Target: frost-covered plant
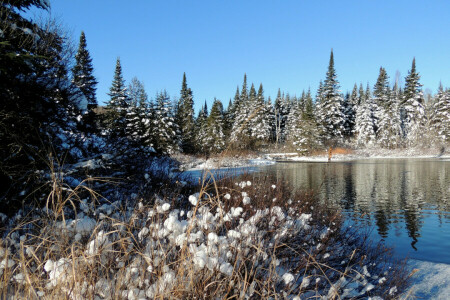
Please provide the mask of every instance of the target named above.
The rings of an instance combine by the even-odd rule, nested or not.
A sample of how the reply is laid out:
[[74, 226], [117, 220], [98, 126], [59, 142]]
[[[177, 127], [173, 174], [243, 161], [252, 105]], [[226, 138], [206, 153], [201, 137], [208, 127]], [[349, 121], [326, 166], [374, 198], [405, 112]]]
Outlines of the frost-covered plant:
[[[0, 274], [4, 297], [14, 294], [24, 297], [69, 298], [77, 299], [92, 298], [104, 299], [113, 298], [129, 299], [162, 298], [222, 298], [235, 297], [258, 298], [285, 297], [335, 297], [348, 298], [374, 296], [393, 298], [404, 290], [405, 277], [396, 263], [390, 263], [385, 250], [372, 247], [352, 231], [344, 229], [339, 214], [323, 207], [308, 193], [291, 194], [283, 182], [264, 176], [251, 178], [210, 180], [197, 193], [166, 198], [155, 195], [148, 201], [140, 200], [134, 205], [125, 201], [105, 202], [98, 205], [88, 199], [80, 200], [77, 214], [67, 206], [64, 211], [66, 219], [55, 219], [51, 209], [36, 209], [28, 216], [17, 215], [11, 220], [0, 249]], [[389, 293], [395, 285], [397, 291]]]

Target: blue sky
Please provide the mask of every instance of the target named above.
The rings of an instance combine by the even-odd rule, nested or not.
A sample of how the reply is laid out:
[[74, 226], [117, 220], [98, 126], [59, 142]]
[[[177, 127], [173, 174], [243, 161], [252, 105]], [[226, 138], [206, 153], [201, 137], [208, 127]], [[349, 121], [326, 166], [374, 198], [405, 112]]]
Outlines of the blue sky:
[[414, 56], [424, 89], [430, 89], [435, 93], [440, 80], [445, 86], [450, 87], [450, 1], [400, 1], [229, 1], [185, 1], [177, 0], [153, 1], [139, 0], [129, 1], [107, 0], [51, 0], [51, 15], [59, 19], [72, 34], [77, 43], [81, 29], [85, 31], [88, 47], [93, 59], [95, 74], [99, 81], [97, 95], [100, 104], [108, 100], [107, 92], [112, 81], [116, 58], [120, 56], [125, 79], [129, 83], [134, 75], [144, 83], [148, 94], [152, 98], [158, 90], [166, 89], [171, 96], [178, 97], [183, 73], [186, 72], [188, 85], [192, 88], [197, 111], [206, 99], [210, 104], [215, 96], [226, 104], [234, 95], [237, 85], [241, 86], [244, 72], [248, 74], [248, 82], [263, 83], [265, 95], [274, 98], [278, 89], [297, 95], [310, 86], [314, 95], [320, 80], [325, 78], [331, 47], [334, 51], [336, 71], [343, 91], [351, 90], [355, 82], [374, 85], [380, 66], [385, 67], [392, 81], [399, 70], [402, 81], [407, 74]]

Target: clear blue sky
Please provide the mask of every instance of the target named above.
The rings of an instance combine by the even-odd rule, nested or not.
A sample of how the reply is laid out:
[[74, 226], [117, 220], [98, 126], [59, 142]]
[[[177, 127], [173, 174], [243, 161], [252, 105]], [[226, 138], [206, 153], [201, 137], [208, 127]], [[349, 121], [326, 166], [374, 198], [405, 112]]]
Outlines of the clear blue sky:
[[162, 1], [74, 0], [51, 0], [51, 15], [59, 19], [73, 35], [77, 43], [81, 30], [85, 31], [89, 50], [93, 59], [95, 74], [99, 82], [97, 92], [99, 103], [104, 103], [108, 98], [107, 94], [112, 81], [116, 58], [120, 55], [125, 79], [128, 84], [134, 75], [144, 82], [148, 95], [153, 98], [157, 91], [166, 89], [171, 96], [179, 97], [183, 71], [187, 74], [188, 85], [192, 88], [197, 111], [204, 100], [211, 104], [214, 96], [226, 103], [234, 95], [237, 85], [242, 86], [243, 73], [247, 73], [249, 83], [263, 83], [266, 96], [275, 97], [278, 88], [291, 94], [300, 95], [303, 89], [310, 87], [314, 95], [320, 80], [324, 79], [329, 59], [330, 49], [334, 49], [336, 71], [343, 91], [351, 90], [355, 82], [374, 85], [380, 66], [385, 67], [392, 82], [398, 70], [403, 80], [407, 73], [414, 55], [424, 88], [435, 92], [441, 80], [444, 86], [450, 87], [450, 1], [397, 0], [393, 1], [235, 1], [225, 0], [198, 1], [166, 0]]

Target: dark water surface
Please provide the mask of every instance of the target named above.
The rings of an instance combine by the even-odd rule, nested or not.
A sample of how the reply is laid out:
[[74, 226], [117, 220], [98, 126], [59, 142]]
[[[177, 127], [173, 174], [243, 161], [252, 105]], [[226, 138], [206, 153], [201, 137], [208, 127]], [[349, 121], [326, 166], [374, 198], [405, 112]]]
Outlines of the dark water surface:
[[325, 202], [329, 207], [339, 207], [348, 218], [349, 222], [363, 225], [364, 230], [370, 230], [373, 238], [384, 240], [386, 244], [395, 248], [397, 256], [437, 262], [450, 263], [450, 160], [438, 159], [369, 159], [346, 162], [319, 163], [315, 162], [289, 163], [278, 163], [274, 165], [261, 167], [261, 172], [274, 172], [278, 178], [285, 178], [295, 188], [305, 190], [313, 190], [321, 201]]

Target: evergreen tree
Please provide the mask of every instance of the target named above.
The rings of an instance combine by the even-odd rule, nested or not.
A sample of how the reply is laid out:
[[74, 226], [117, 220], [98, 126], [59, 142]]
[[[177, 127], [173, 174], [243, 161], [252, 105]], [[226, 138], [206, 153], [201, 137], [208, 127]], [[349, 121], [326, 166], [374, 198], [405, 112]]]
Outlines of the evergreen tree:
[[308, 90], [308, 94], [304, 95], [304, 104], [307, 109], [303, 110], [300, 102], [293, 102], [288, 116], [286, 140], [291, 144], [298, 153], [305, 154], [312, 150], [317, 148], [320, 144], [320, 138], [318, 128], [312, 113], [312, 98]]
[[194, 141], [194, 109], [193, 107], [194, 103], [193, 98], [192, 91], [187, 85], [186, 77], [185, 73], [183, 74], [182, 87], [180, 93], [180, 98], [178, 104], [177, 118], [177, 123], [179, 127], [181, 136], [181, 150], [186, 153], [193, 153], [195, 148]]
[[310, 89], [308, 89], [308, 91], [305, 97], [304, 108], [303, 113], [304, 111], [304, 119], [309, 120], [313, 120], [314, 118], [314, 106], [312, 98]]
[[281, 92], [279, 88], [278, 90], [277, 97], [275, 100], [274, 106], [275, 118], [275, 134], [276, 144], [283, 143], [285, 139], [286, 133], [286, 125], [288, 117], [289, 111], [289, 106], [284, 95], [285, 94], [281, 95]]
[[389, 78], [384, 68], [380, 67], [379, 75], [376, 83], [374, 87], [374, 97], [375, 109], [374, 113], [376, 121], [376, 127], [375, 127], [377, 139], [377, 143], [384, 148], [393, 148], [398, 147], [400, 143], [401, 132], [398, 106], [398, 102], [396, 99], [389, 86]]
[[[268, 143], [271, 137], [272, 127], [271, 129], [270, 111], [270, 107], [265, 103], [263, 87], [262, 84], [260, 84], [257, 95], [255, 95], [255, 99], [252, 103], [252, 107], [251, 108], [252, 114], [249, 121], [249, 127], [251, 132], [251, 136], [256, 146], [263, 144]], [[252, 91], [250, 94], [250, 100], [254, 96]], [[252, 86], [254, 91], [253, 84]]]
[[364, 89], [362, 83], [360, 83], [359, 90], [358, 106], [364, 103], [365, 103], [366, 100], [365, 95]]
[[154, 148], [161, 153], [171, 153], [179, 150], [177, 138], [177, 133], [178, 129], [174, 121], [174, 117], [172, 113], [172, 103], [166, 91], [164, 91], [157, 94], [155, 109], [154, 107], [153, 126]]
[[412, 67], [405, 79], [404, 101], [402, 107], [404, 110], [404, 126], [406, 139], [409, 145], [418, 145], [422, 138], [422, 135], [425, 128], [426, 120], [422, 88], [422, 86], [419, 82], [420, 77], [417, 71], [416, 72], [415, 57], [412, 63]]
[[139, 81], [135, 76], [131, 81], [128, 90], [129, 104], [127, 112], [127, 135], [130, 139], [134, 141], [140, 145], [150, 146], [151, 143], [149, 139], [150, 129], [149, 127], [150, 123], [150, 113], [148, 103], [148, 97], [144, 87], [143, 83]]
[[373, 103], [371, 97], [363, 103], [357, 107], [356, 114], [356, 125], [355, 129], [356, 139], [356, 144], [360, 147], [373, 147], [376, 141], [376, 137], [374, 128], [373, 109]]
[[[47, 179], [40, 176], [42, 170], [47, 170], [49, 163], [42, 158], [48, 157], [50, 146], [52, 153], [59, 155], [64, 153], [66, 163], [74, 162], [85, 149], [72, 151], [74, 144], [81, 139], [76, 127], [80, 112], [86, 109], [86, 97], [80, 97], [79, 91], [72, 83], [69, 77], [70, 56], [66, 38], [61, 34], [61, 30], [51, 23], [40, 25], [29, 19], [29, 14], [26, 10], [32, 8], [49, 9], [49, 1], [27, 0], [0, 1], [1, 28], [0, 33], [0, 164], [0, 211], [7, 213], [12, 208], [20, 207], [25, 202], [36, 198], [30, 194], [35, 191], [40, 199]], [[19, 192], [24, 192], [27, 198], [21, 196]]]
[[333, 50], [331, 51], [329, 64], [326, 78], [323, 85], [319, 111], [321, 115], [319, 115], [319, 122], [323, 129], [325, 135], [324, 137], [326, 141], [341, 141], [344, 134], [344, 125], [345, 117], [342, 111], [342, 105], [343, 99], [339, 90], [339, 84], [334, 66]]
[[235, 143], [239, 147], [246, 147], [249, 142], [250, 133], [248, 124], [250, 115], [250, 109], [249, 96], [247, 86], [247, 78], [245, 73], [244, 75], [244, 79], [242, 88], [238, 104], [236, 107], [235, 115], [230, 137], [231, 142]]
[[97, 82], [93, 74], [93, 66], [89, 51], [87, 49], [86, 40], [84, 32], [82, 31], [80, 36], [79, 47], [75, 57], [75, 64], [72, 70], [72, 82], [80, 91], [82, 95], [86, 98], [87, 104], [87, 110], [83, 116], [84, 130], [91, 132], [96, 132], [97, 128], [95, 108], [97, 108], [96, 89]]
[[223, 106], [220, 100], [215, 99], [209, 115], [206, 120], [206, 135], [203, 142], [205, 149], [208, 153], [217, 153], [225, 149], [225, 136], [223, 130]]
[[233, 120], [231, 109], [232, 109], [233, 105], [231, 98], [230, 98], [228, 106], [226, 110], [224, 110], [223, 115], [223, 130], [226, 142], [227, 141], [228, 141], [230, 136]]
[[208, 148], [206, 145], [206, 139], [208, 130], [207, 126], [208, 110], [206, 100], [205, 102], [198, 114], [195, 124], [195, 140], [197, 147], [197, 151], [201, 152], [202, 153], [206, 153], [208, 152]]
[[75, 85], [79, 88], [82, 93], [86, 98], [88, 103], [88, 109], [93, 109], [97, 107], [96, 88], [97, 82], [93, 74], [93, 70], [92, 59], [89, 52], [86, 47], [87, 47], [85, 34], [82, 30], [80, 37], [79, 46], [76, 56], [75, 54], [75, 64], [72, 70], [72, 80]]
[[355, 128], [354, 129], [355, 125], [356, 114], [355, 107], [352, 96], [351, 95], [347, 93], [342, 104], [342, 109], [344, 116], [344, 135], [347, 139], [353, 136]]
[[127, 115], [129, 104], [129, 99], [127, 94], [127, 90], [125, 84], [125, 80], [123, 79], [121, 63], [120, 62], [120, 58], [117, 58], [113, 82], [112, 83], [109, 94], [110, 98], [109, 102], [107, 104], [107, 113], [105, 114], [105, 118], [106, 126], [110, 133], [111, 137], [118, 137], [123, 138], [127, 136]]
[[450, 141], [450, 91], [447, 89], [445, 92], [441, 82], [438, 89], [438, 93], [435, 95], [431, 113], [430, 122], [431, 128], [436, 138], [436, 142], [443, 144], [448, 144]]

